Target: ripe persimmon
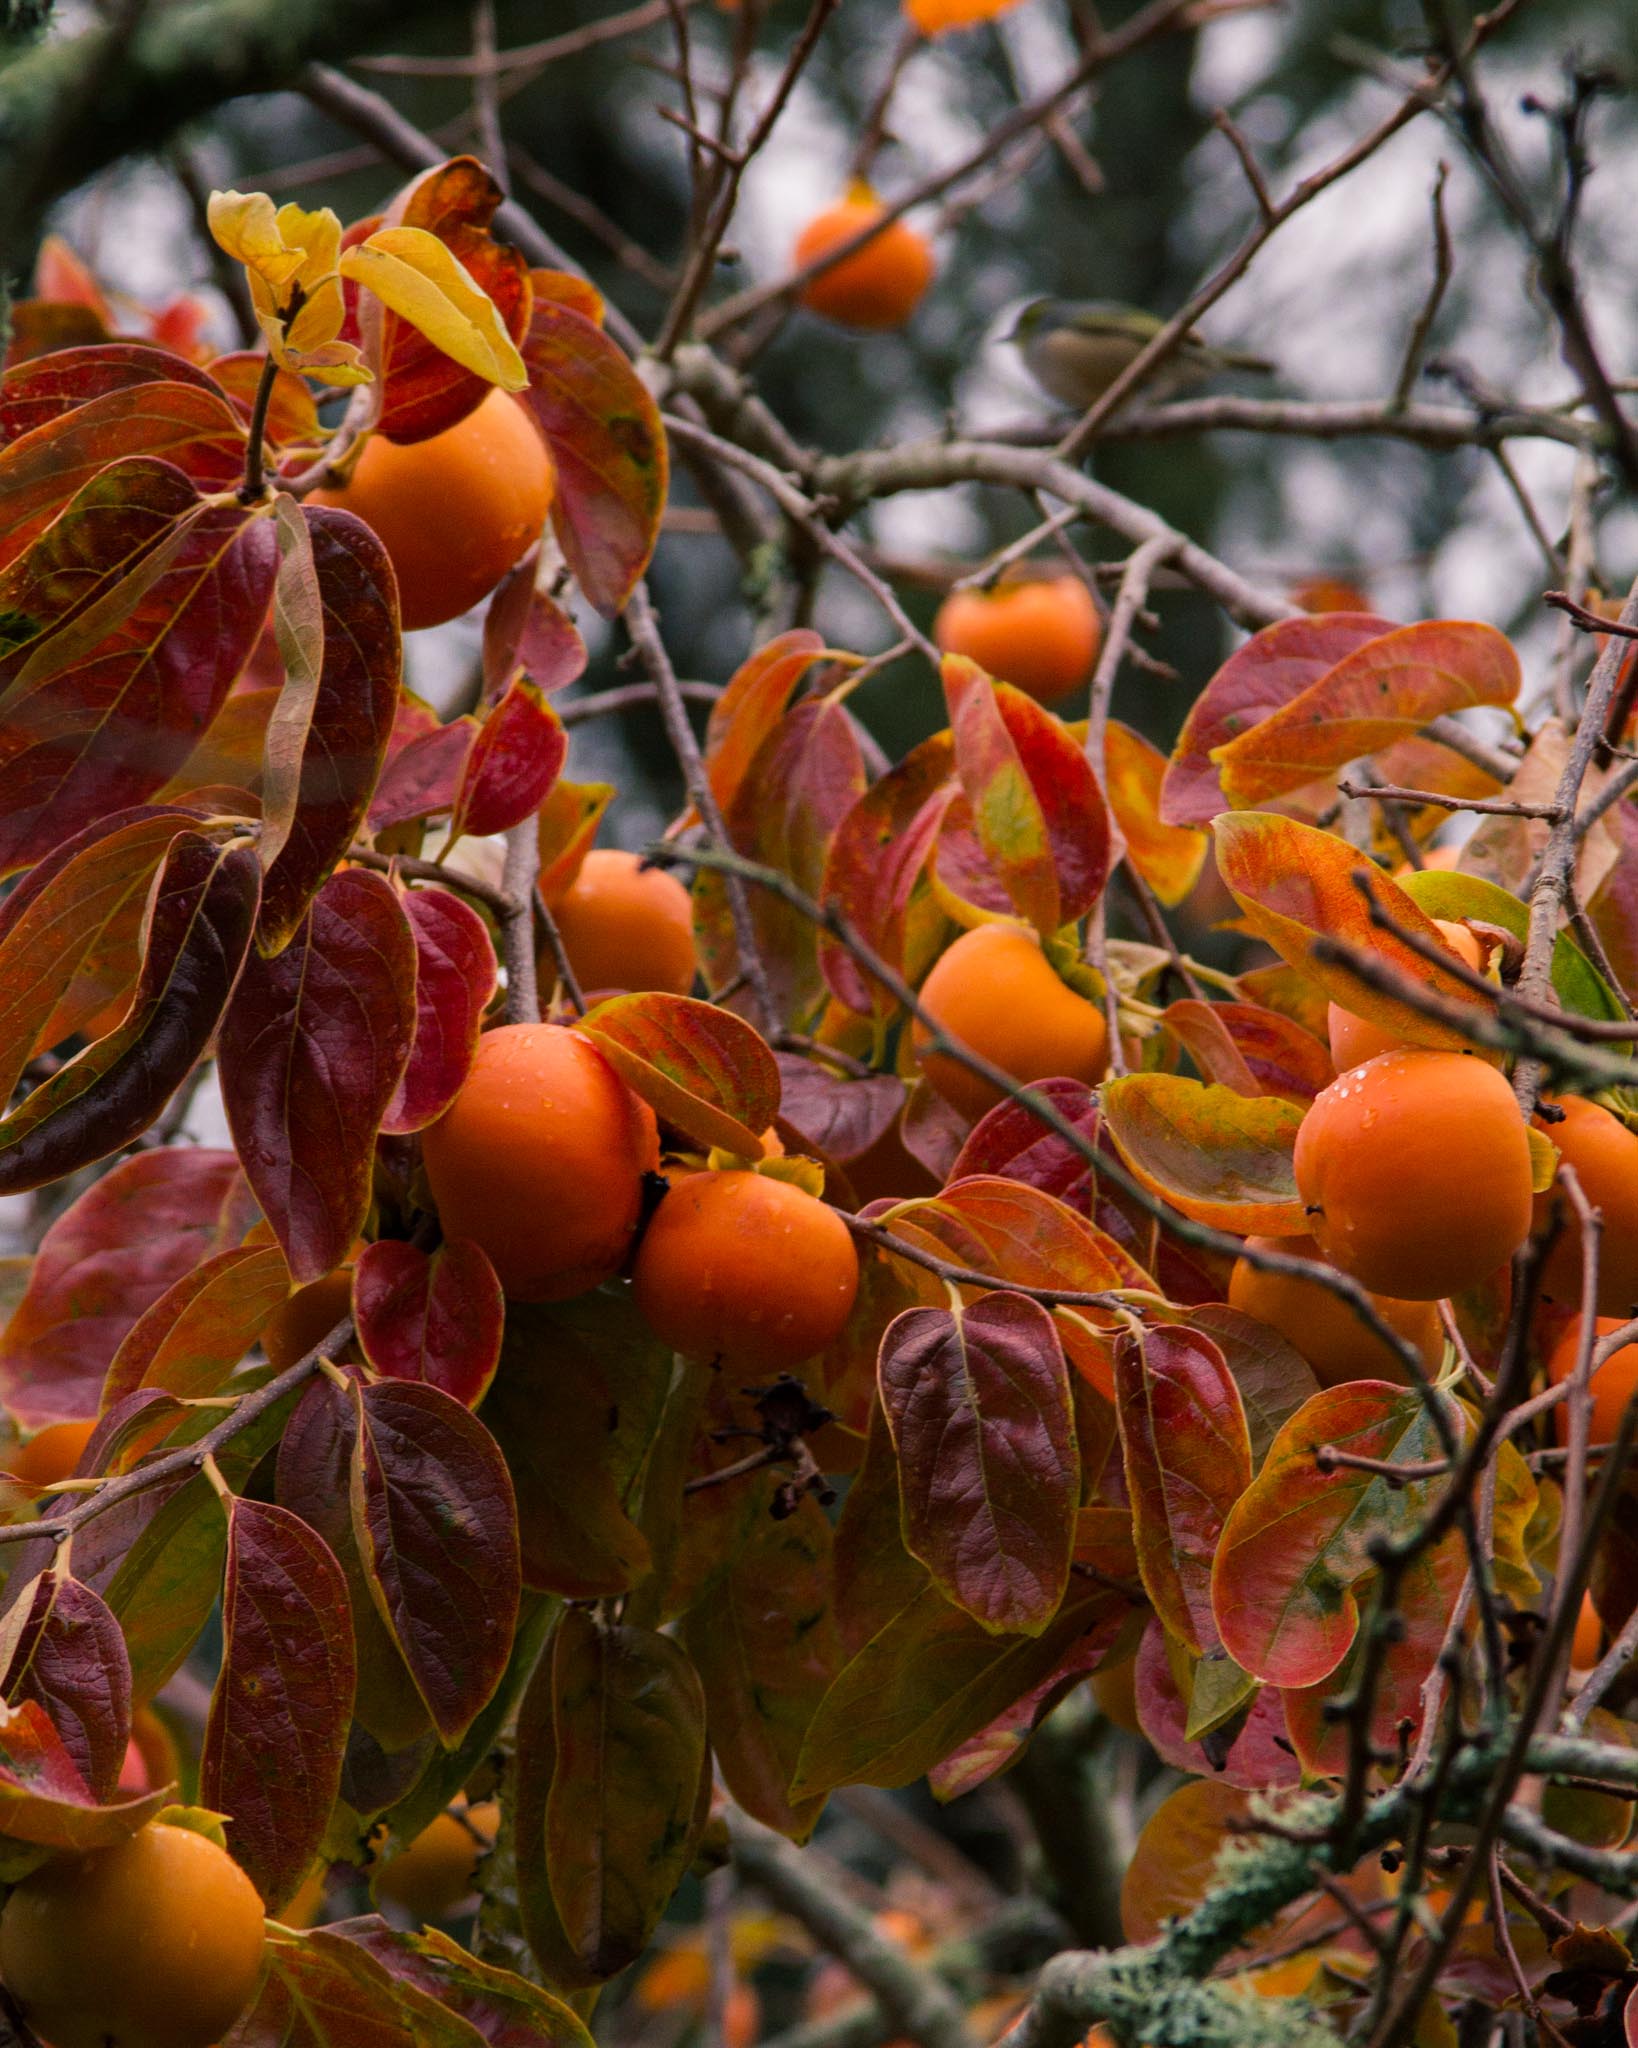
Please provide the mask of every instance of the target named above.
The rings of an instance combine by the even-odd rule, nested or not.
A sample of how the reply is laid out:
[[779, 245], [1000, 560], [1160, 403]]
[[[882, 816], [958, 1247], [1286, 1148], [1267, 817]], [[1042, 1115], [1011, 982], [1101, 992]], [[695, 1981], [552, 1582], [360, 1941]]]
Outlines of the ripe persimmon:
[[[1614, 1442], [1624, 1414], [1638, 1388], [1638, 1342], [1623, 1345], [1593, 1371], [1590, 1382], [1591, 1406], [1589, 1442], [1596, 1446]], [[1579, 1319], [1571, 1320], [1548, 1358], [1548, 1377], [1553, 1385], [1568, 1380], [1574, 1368], [1579, 1340]], [[1600, 1341], [1621, 1327], [1625, 1318], [1600, 1316], [1596, 1320], [1596, 1337]], [[1553, 1412], [1560, 1445], [1568, 1441], [1568, 1408], [1562, 1401]]]
[[1079, 576], [1065, 574], [1024, 580], [988, 591], [953, 591], [943, 602], [934, 620], [933, 637], [942, 652], [969, 656], [996, 679], [1012, 684], [1046, 706], [1057, 703], [1087, 681], [1096, 660], [1103, 628], [1092, 594]]
[[114, 1849], [56, 1857], [21, 1881], [0, 1913], [0, 1977], [34, 2029], [54, 2048], [208, 2048], [235, 2023], [257, 1987], [264, 1942], [263, 1909], [252, 1883], [224, 1849], [190, 1829], [153, 1823]]
[[[855, 251], [808, 281], [800, 290], [799, 301], [810, 310], [843, 325], [864, 330], [887, 330], [905, 325], [933, 279], [935, 263], [927, 238], [898, 218]], [[846, 196], [816, 214], [800, 232], [793, 250], [793, 268], [800, 269], [848, 241], [880, 219], [885, 209], [867, 187], [855, 184]]]
[[1572, 1637], [1570, 1663], [1573, 1669], [1588, 1671], [1595, 1667], [1604, 1651], [1604, 1630], [1602, 1621], [1590, 1593], [1585, 1593], [1582, 1599]]
[[1297, 1132], [1294, 1159], [1295, 1179], [1317, 1243], [1327, 1259], [1374, 1291], [1402, 1300], [1436, 1300], [1481, 1283], [1505, 1263], [1528, 1235], [1532, 1215], [1531, 1158], [1526, 1129], [1510, 1086], [1497, 1070], [1478, 1058], [1456, 1053], [1402, 1049], [1382, 1055], [1343, 1075], [1316, 1098]]
[[846, 1324], [857, 1292], [860, 1271], [852, 1237], [835, 1210], [790, 1182], [745, 1170], [695, 1172], [679, 1179], [660, 1203], [644, 1233], [632, 1271], [637, 1306], [657, 1336], [685, 1356], [729, 1360], [738, 1368], [768, 1372], [793, 1366], [831, 1345]]
[[[1243, 1258], [1236, 1262], [1229, 1281], [1229, 1304], [1281, 1333], [1308, 1362], [1323, 1387], [1357, 1380], [1376, 1379], [1404, 1383], [1409, 1377], [1399, 1357], [1337, 1296], [1320, 1283], [1258, 1268]], [[1442, 1359], [1444, 1337], [1435, 1301], [1410, 1301], [1372, 1294], [1373, 1305], [1389, 1326], [1415, 1347], [1431, 1374]], [[1249, 1249], [1279, 1252], [1324, 1262], [1318, 1246], [1308, 1237], [1276, 1238], [1254, 1237], [1246, 1239]]]
[[399, 1855], [381, 1865], [375, 1877], [376, 1896], [397, 1905], [419, 1924], [447, 1918], [473, 1892], [479, 1860], [492, 1848], [499, 1822], [498, 1806], [492, 1800], [469, 1805], [463, 1797], [434, 1819]]
[[[1564, 1112], [1557, 1122], [1538, 1118], [1536, 1123], [1575, 1171], [1587, 1200], [1602, 1212], [1599, 1252], [1597, 1307], [1600, 1314], [1629, 1317], [1638, 1313], [1638, 1134], [1600, 1105], [1576, 1096], [1549, 1098], [1550, 1105]], [[1573, 1307], [1580, 1302], [1582, 1285], [1582, 1231], [1568, 1196], [1551, 1188], [1536, 1200], [1536, 1229], [1544, 1228], [1555, 1206], [1563, 1210], [1563, 1226], [1543, 1267], [1542, 1288], [1547, 1297]]]
[[1368, 597], [1356, 584], [1334, 576], [1318, 575], [1301, 583], [1290, 591], [1291, 601], [1307, 612], [1315, 614], [1342, 612], [1370, 613], [1373, 609]]
[[93, 1420], [50, 1423], [8, 1456], [6, 1467], [12, 1477], [31, 1486], [47, 1489], [72, 1475], [96, 1426]]
[[[1340, 1075], [1385, 1052], [1398, 1049], [1406, 1043], [1396, 1032], [1362, 1018], [1333, 1001], [1327, 1011], [1328, 1038], [1334, 1066]], [[1485, 946], [1465, 925], [1435, 918], [1438, 931], [1453, 954], [1469, 967], [1482, 971], [1486, 956]], [[1480, 1055], [1488, 1059], [1499, 1057], [1488, 1053]]]
[[407, 631], [437, 625], [461, 615], [486, 596], [539, 537], [553, 497], [556, 473], [545, 442], [518, 401], [496, 388], [463, 421], [427, 439], [403, 445], [372, 434], [345, 485], [314, 489], [306, 502], [352, 511], [378, 534], [397, 579], [402, 627]]
[[468, 1078], [448, 1111], [422, 1135], [424, 1164], [446, 1236], [470, 1237], [489, 1255], [505, 1292], [520, 1301], [560, 1300], [587, 1290], [612, 1277], [626, 1261], [641, 1212], [644, 1174], [659, 1169], [656, 1118], [589, 1041], [568, 1028], [544, 1023], [501, 1026], [481, 1037]]
[[[1108, 1030], [1101, 1009], [1060, 980], [1034, 935], [1015, 925], [991, 922], [963, 933], [937, 960], [920, 990], [921, 1005], [945, 1033], [1023, 1084], [1062, 1075], [1094, 1084], [1103, 1077], [1108, 1061]], [[962, 1113], [975, 1120], [1003, 1099], [1001, 1092], [947, 1054], [928, 1051], [931, 1035], [919, 1021], [912, 1035], [918, 1065], [935, 1090]]]
[[[674, 875], [658, 867], [645, 867], [634, 853], [611, 849], [589, 851], [573, 884], [553, 903], [553, 912], [568, 957], [583, 991], [662, 991], [686, 996], [696, 973], [690, 893]], [[543, 957], [543, 970], [548, 980], [554, 972], [549, 954]]]

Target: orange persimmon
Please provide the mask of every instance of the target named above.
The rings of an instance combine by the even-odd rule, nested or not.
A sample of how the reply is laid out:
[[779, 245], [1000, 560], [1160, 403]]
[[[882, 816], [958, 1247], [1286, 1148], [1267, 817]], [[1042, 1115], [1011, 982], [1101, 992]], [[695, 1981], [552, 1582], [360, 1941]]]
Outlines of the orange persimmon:
[[1016, 581], [991, 591], [954, 591], [944, 600], [934, 620], [933, 636], [941, 651], [968, 656], [998, 680], [1010, 683], [1044, 705], [1055, 704], [1086, 682], [1096, 660], [1102, 632], [1100, 616], [1088, 586], [1077, 576], [1067, 574]]
[[[1341, 1298], [1318, 1281], [1297, 1278], [1259, 1268], [1243, 1258], [1235, 1262], [1228, 1289], [1229, 1304], [1276, 1330], [1306, 1359], [1323, 1387], [1359, 1380], [1380, 1379], [1403, 1383], [1408, 1377], [1400, 1358]], [[1444, 1338], [1436, 1302], [1424, 1300], [1407, 1301], [1373, 1293], [1372, 1302], [1384, 1321], [1417, 1350], [1431, 1374], [1442, 1359]], [[1252, 1236], [1245, 1241], [1250, 1249], [1284, 1253], [1325, 1263], [1318, 1247], [1310, 1237], [1272, 1238]]]
[[[936, 264], [928, 240], [902, 219], [893, 220], [851, 254], [810, 279], [799, 291], [800, 302], [808, 309], [842, 325], [865, 330], [900, 328], [909, 320], [933, 279]], [[798, 235], [793, 252], [793, 268], [800, 269], [851, 240], [880, 218], [885, 210], [867, 186], [855, 185], [848, 194], [813, 217]]]
[[[692, 904], [688, 889], [665, 869], [644, 866], [634, 853], [612, 849], [595, 849], [587, 854], [574, 883], [553, 904], [553, 914], [570, 962], [583, 991], [661, 991], [686, 996], [695, 976]], [[554, 970], [549, 954], [543, 955], [543, 972], [549, 980]]]

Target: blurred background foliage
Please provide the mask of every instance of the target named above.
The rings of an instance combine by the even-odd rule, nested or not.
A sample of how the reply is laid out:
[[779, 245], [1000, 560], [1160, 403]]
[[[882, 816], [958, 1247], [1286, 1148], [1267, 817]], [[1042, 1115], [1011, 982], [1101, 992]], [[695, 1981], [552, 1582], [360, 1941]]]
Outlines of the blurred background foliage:
[[[1273, 6], [1205, 3], [1197, 26], [1139, 50], [1072, 107], [1067, 141], [1037, 140], [914, 219], [937, 237], [940, 275], [907, 332], [859, 336], [800, 312], [781, 323], [751, 364], [761, 394], [798, 439], [836, 452], [941, 432], [1012, 430], [1044, 416], [1002, 335], [1018, 302], [1041, 291], [1174, 310], [1254, 222], [1254, 199], [1213, 114], [1226, 109], [1253, 145], [1277, 193], [1378, 121], [1416, 73], [1424, 15], [1401, 0], [1288, 0]], [[1287, 226], [1205, 323], [1210, 336], [1275, 358], [1274, 396], [1379, 399], [1389, 390], [1433, 269], [1428, 196], [1441, 160], [1456, 262], [1419, 395], [1451, 403], [1468, 387], [1547, 404], [1571, 390], [1520, 245], [1450, 132], [1428, 114]], [[1355, 581], [1391, 616], [1482, 616], [1519, 635], [1528, 660], [1551, 642], [1538, 602], [1549, 573], [1509, 483], [1492, 457], [1368, 438], [1334, 443], [1230, 433], [1102, 445], [1093, 471], [1272, 588], [1324, 573]], [[503, 113], [515, 192], [644, 332], [653, 332], [688, 224], [687, 143], [655, 110], [677, 102], [674, 24], [664, 19], [635, 36], [506, 79]], [[1559, 180], [1549, 123], [1524, 103], [1557, 99], [1572, 61], [1608, 67], [1612, 88], [1598, 103], [1580, 243], [1587, 292], [1606, 359], [1618, 375], [1638, 373], [1638, 107], [1638, 8], [1605, 0], [1526, 0], [1488, 45], [1482, 68], [1494, 113], [1550, 209]], [[843, 0], [773, 139], [747, 175], [721, 289], [779, 276], [798, 228], [845, 184], [853, 149], [903, 32], [895, 0]], [[872, 179], [889, 196], [970, 150], [1008, 110], [1072, 66], [1092, 0], [1027, 0], [1000, 20], [919, 44], [902, 68]], [[356, 217], [376, 210], [402, 177], [293, 94], [239, 101], [185, 140], [194, 184], [263, 188]], [[59, 209], [55, 224], [114, 283], [150, 299], [210, 276], [208, 252], [172, 163], [121, 168]], [[744, 658], [757, 628], [737, 562], [706, 526], [681, 477], [654, 584], [681, 673], [719, 683]], [[865, 524], [920, 624], [937, 605], [939, 572], [967, 567], [1038, 517], [1018, 494], [972, 487], [880, 503]], [[1165, 589], [1148, 649], [1178, 672], [1171, 682], [1126, 665], [1113, 710], [1164, 744], [1235, 635], [1210, 602]], [[577, 730], [573, 770], [620, 784], [614, 836], [632, 844], [660, 826], [674, 801], [670, 755], [651, 711]], [[891, 754], [943, 721], [936, 680], [919, 661], [886, 668], [852, 701]], [[376, 71], [357, 73], [452, 150], [475, 146], [469, 79]], [[471, 668], [476, 629], [464, 624], [416, 637], [410, 679], [437, 702], [455, 701]], [[1509, 456], [1550, 537], [1561, 535], [1573, 457], [1562, 446], [1522, 440]], [[880, 648], [887, 626], [863, 590], [833, 573], [818, 590], [813, 619], [837, 646]], [[587, 0], [498, 0], [500, 49], [559, 36], [610, 11]], [[701, 83], [724, 76], [739, 18], [704, 0], [681, 16]], [[769, 88], [803, 15], [799, 0], [776, 0], [762, 22], [748, 105]], [[470, 53], [471, 16], [451, 6], [394, 54], [425, 60]], [[1631, 573], [1632, 508], [1604, 504], [1598, 546], [1605, 586]], [[1116, 552], [1112, 538], [1079, 529], [1074, 544], [1092, 562]], [[603, 634], [589, 686], [609, 681], [615, 650]], [[609, 246], [625, 237], [645, 253], [623, 263]]]

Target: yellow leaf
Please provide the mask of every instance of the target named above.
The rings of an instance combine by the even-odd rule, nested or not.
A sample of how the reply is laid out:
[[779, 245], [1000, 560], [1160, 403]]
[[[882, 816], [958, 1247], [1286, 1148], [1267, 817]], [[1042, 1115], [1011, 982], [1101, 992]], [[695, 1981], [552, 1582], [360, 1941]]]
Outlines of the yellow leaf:
[[1544, 1133], [1532, 1126], [1526, 1131], [1529, 1142], [1533, 1193], [1541, 1194], [1551, 1187], [1556, 1176], [1559, 1163], [1559, 1150]]
[[494, 304], [442, 242], [425, 230], [404, 226], [381, 229], [340, 257], [340, 275], [371, 291], [398, 316], [410, 322], [452, 360], [506, 390], [521, 391], [528, 383], [526, 368]]
[[222, 250], [275, 292], [294, 279], [303, 265], [305, 250], [290, 247], [282, 235], [271, 197], [262, 193], [242, 194], [231, 190], [211, 193], [207, 208], [207, 219], [212, 236]]

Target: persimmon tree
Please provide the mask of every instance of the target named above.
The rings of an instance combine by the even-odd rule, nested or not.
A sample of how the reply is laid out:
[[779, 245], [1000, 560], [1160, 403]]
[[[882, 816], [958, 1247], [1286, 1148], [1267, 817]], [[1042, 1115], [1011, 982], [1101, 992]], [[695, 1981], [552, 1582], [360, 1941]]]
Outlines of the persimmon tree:
[[[481, 7], [473, 155], [449, 151], [324, 57], [356, 53], [385, 10], [191, 4], [20, 44], [0, 64], [0, 225], [16, 258], [57, 196], [211, 104], [291, 81], [404, 174], [366, 218], [224, 188], [200, 203], [247, 345], [219, 352], [186, 301], [133, 317], [57, 237], [11, 303], [0, 416], [0, 1191], [38, 1204], [1, 1337], [0, 2014], [20, 2043], [586, 2044], [615, 1980], [749, 2048], [765, 1934], [723, 1906], [738, 1884], [841, 1963], [863, 1997], [802, 2026], [808, 2047], [1067, 2048], [1100, 2027], [1124, 2046], [1633, 2037], [1638, 1614], [1638, 1251], [1638, 599], [1601, 596], [1600, 524], [1638, 476], [1638, 438], [1581, 292], [1576, 232], [1593, 74], [1537, 108], [1562, 145], [1561, 184], [1539, 192], [1490, 116], [1482, 66], [1508, 15], [1446, 21], [1380, 121], [1282, 193], [1231, 120], [1251, 225], [1175, 318], [1143, 328], [1080, 416], [818, 453], [758, 393], [758, 343], [798, 305], [869, 334], [913, 315], [933, 272], [914, 206], [984, 200], [1049, 146], [1074, 163], [1085, 92], [1192, 25], [1180, 0], [1085, 29], [1074, 62], [952, 168], [829, 206], [787, 275], [729, 293], [715, 281], [744, 180], [837, 24], [648, 7], [566, 34], [578, 50], [667, 27], [693, 197], [658, 321], [640, 329], [507, 192], [493, 17]], [[1376, 402], [1146, 397], [1284, 225], [1413, 122], [1444, 118], [1483, 175], [1556, 323], [1568, 391], [1552, 406], [1417, 394], [1451, 259], [1445, 234], [1395, 388]], [[1290, 598], [1085, 467], [1106, 440], [1225, 429], [1485, 451], [1542, 438], [1575, 454], [1563, 504], [1522, 502], [1554, 565], [1541, 662], [1484, 620], [1386, 617], [1357, 592]], [[694, 513], [735, 552], [757, 626], [699, 720], [648, 586], [677, 466]], [[962, 1939], [928, 1947], [864, 1911], [811, 1840], [832, 1803], [904, 1831], [964, 1898]], [[939, 627], [869, 523], [884, 499], [986, 487], [1028, 507], [1022, 537], [943, 572]], [[671, 828], [644, 847], [593, 847], [616, 792], [578, 767], [574, 729], [635, 705], [669, 747]], [[1048, 1878], [1018, 1901], [881, 1793], [924, 1784], [950, 1809], [1017, 1774]], [[1169, 749], [1110, 712], [1178, 589], [1211, 601], [1236, 644], [1200, 657]], [[440, 712], [404, 684], [404, 636], [478, 606], [483, 637], [469, 704]], [[1110, 1721], [1147, 1811], [1121, 1874], [1078, 1743]], [[882, 72], [855, 170], [870, 170], [910, 54], [975, 14], [920, 1]], [[808, 623], [826, 575], [863, 593], [889, 638], [867, 655]], [[923, 737], [887, 754], [870, 728], [871, 685], [889, 669], [927, 710]], [[593, 624], [624, 647], [630, 680], [587, 690]], [[665, 1918], [704, 1881], [711, 1903], [694, 1949]], [[228, 1143], [190, 1135], [214, 1095]]]

